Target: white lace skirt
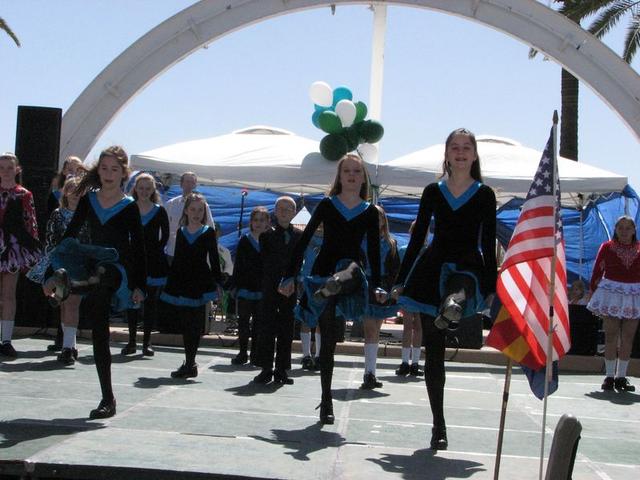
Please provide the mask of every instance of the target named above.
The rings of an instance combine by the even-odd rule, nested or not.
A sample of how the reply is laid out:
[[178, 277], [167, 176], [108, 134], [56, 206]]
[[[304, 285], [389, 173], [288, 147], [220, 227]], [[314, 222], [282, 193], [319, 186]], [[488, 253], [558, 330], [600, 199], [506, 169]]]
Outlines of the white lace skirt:
[[598, 285], [589, 302], [587, 308], [596, 315], [601, 316], [606, 316], [624, 319], [640, 319], [640, 283], [623, 283], [603, 278]]

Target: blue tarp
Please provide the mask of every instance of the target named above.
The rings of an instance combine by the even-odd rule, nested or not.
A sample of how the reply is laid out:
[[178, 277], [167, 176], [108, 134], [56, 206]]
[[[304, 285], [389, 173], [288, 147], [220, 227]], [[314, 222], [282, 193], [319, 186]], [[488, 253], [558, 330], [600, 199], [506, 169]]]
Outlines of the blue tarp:
[[[589, 201], [582, 212], [582, 222], [579, 208], [562, 208], [561, 215], [563, 220], [569, 282], [578, 277], [589, 280], [596, 254], [601, 243], [611, 238], [615, 222], [622, 214], [627, 214], [636, 220], [636, 225], [640, 225], [640, 199], [633, 189], [627, 185], [623, 191], [598, 196], [595, 200]], [[204, 194], [211, 209], [215, 220], [220, 225], [221, 235], [220, 242], [235, 254], [238, 238], [238, 225], [244, 189], [234, 187], [200, 186], [197, 190]], [[419, 198], [384, 197], [379, 200], [387, 213], [391, 231], [400, 246], [405, 245], [409, 240], [408, 229], [418, 212]], [[305, 207], [311, 212], [322, 198], [322, 194], [302, 196], [288, 193], [265, 190], [259, 191], [249, 190], [244, 198], [243, 227], [242, 233], [246, 233], [250, 212], [256, 206], [264, 206], [272, 213], [277, 197], [289, 194], [297, 203], [299, 208]], [[497, 211], [497, 237], [502, 246], [506, 248], [513, 232], [524, 200], [515, 198], [504, 205]], [[180, 186], [173, 186], [164, 194], [165, 200], [181, 194]]]

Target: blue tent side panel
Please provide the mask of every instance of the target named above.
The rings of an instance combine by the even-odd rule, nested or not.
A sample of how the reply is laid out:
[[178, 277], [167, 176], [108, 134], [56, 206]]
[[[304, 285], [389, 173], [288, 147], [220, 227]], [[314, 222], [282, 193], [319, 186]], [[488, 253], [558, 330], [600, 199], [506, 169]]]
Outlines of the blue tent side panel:
[[[601, 196], [590, 202], [582, 211], [582, 216], [579, 208], [561, 208], [566, 255], [568, 280], [571, 282], [579, 277], [588, 282], [590, 278], [596, 255], [601, 244], [610, 239], [613, 234], [615, 223], [620, 216], [626, 214], [634, 218], [637, 226], [640, 217], [639, 200], [638, 196], [632, 188], [628, 186], [621, 192], [614, 192]], [[497, 237], [503, 248], [507, 247], [518, 219], [524, 199], [513, 199], [497, 210]]]

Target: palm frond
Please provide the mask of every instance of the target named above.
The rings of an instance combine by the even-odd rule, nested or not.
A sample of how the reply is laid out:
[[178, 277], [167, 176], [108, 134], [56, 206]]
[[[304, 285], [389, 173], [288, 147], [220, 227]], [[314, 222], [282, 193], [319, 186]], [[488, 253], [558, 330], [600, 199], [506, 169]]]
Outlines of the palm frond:
[[633, 6], [638, 2], [632, 1], [616, 1], [616, 2], [598, 15], [588, 29], [589, 32], [600, 38], [610, 31], [614, 27], [615, 27], [621, 18], [632, 11]]
[[[596, 13], [611, 3], [611, 0], [572, 0], [570, 1], [562, 1], [563, 5], [557, 10], [563, 15], [578, 22]], [[616, 4], [620, 2], [614, 0]]]
[[19, 48], [21, 46], [20, 42], [18, 38], [8, 25], [3, 18], [0, 17], [0, 30], [2, 30], [6, 32], [13, 40]]
[[640, 20], [638, 17], [634, 17], [634, 19], [630, 22], [625, 39], [623, 55], [624, 62], [630, 63], [635, 55], [640, 44]]

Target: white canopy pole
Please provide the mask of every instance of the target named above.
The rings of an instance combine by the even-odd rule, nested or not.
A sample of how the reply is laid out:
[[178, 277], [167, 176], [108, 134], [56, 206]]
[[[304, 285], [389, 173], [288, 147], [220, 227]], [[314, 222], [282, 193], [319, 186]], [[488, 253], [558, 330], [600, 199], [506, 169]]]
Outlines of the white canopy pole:
[[[372, 52], [370, 82], [369, 106], [368, 110], [370, 119], [381, 121], [383, 85], [384, 57], [387, 11], [387, 6], [384, 4], [372, 4], [371, 6], [374, 16], [373, 21]], [[379, 144], [376, 144], [377, 153], [376, 158], [376, 168], [374, 184], [379, 185], [378, 179], [379, 149]]]

